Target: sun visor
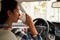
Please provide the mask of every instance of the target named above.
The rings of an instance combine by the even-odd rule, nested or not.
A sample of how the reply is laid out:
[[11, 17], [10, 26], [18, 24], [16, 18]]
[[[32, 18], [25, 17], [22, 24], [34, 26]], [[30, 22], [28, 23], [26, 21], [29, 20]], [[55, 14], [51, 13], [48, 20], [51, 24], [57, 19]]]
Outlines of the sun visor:
[[51, 1], [49, 0], [16, 0], [19, 2], [28, 2], [39, 1]]

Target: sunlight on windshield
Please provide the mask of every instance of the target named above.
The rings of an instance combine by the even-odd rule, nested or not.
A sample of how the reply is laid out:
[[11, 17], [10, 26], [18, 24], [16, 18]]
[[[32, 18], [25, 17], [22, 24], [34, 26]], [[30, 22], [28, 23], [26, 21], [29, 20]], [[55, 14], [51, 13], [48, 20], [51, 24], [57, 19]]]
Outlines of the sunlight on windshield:
[[38, 1], [34, 2], [22, 2], [22, 5], [24, 9], [32, 18], [33, 19], [37, 18], [41, 18], [51, 21], [56, 22], [60, 22], [60, 11], [59, 13], [60, 9], [58, 8], [52, 8], [51, 6], [54, 1]]

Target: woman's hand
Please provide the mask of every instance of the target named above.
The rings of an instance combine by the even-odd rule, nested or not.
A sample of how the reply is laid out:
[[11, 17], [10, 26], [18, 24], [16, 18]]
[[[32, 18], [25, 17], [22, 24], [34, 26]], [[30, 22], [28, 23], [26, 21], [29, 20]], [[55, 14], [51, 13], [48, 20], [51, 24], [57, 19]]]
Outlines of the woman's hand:
[[30, 21], [32, 21], [32, 18], [27, 14], [25, 14], [26, 19], [25, 22], [23, 20], [23, 24], [24, 23], [27, 25], [29, 25]]
[[22, 22], [29, 26], [30, 32], [31, 30], [32, 35], [37, 35], [38, 33], [34, 25], [32, 18], [27, 14], [26, 15], [26, 21], [24, 22]]

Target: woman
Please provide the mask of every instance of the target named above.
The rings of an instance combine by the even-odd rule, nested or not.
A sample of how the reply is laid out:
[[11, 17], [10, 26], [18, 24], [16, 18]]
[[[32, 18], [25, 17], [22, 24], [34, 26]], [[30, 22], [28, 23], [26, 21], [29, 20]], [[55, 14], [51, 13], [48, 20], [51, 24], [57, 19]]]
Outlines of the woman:
[[[0, 40], [17, 40], [15, 36], [15, 35], [8, 29], [12, 27], [12, 23], [15, 22], [17, 22], [19, 18], [20, 14], [19, 13], [19, 9], [17, 1], [13, 0], [2, 0], [1, 3], [1, 7], [0, 20]], [[26, 21], [24, 23], [29, 26], [29, 30], [30, 29], [33, 36], [36, 36], [38, 33], [36, 30], [32, 20], [30, 16], [26, 14]]]

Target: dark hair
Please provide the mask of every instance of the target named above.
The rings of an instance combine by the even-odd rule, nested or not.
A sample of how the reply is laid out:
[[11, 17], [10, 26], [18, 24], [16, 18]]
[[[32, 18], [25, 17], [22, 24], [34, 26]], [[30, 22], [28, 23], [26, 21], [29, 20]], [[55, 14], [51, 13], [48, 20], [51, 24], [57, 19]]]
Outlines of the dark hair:
[[6, 22], [8, 18], [7, 12], [9, 9], [12, 13], [15, 8], [16, 10], [17, 5], [17, 1], [15, 0], [2, 0], [1, 3], [1, 7], [0, 18], [0, 24], [4, 24]]

